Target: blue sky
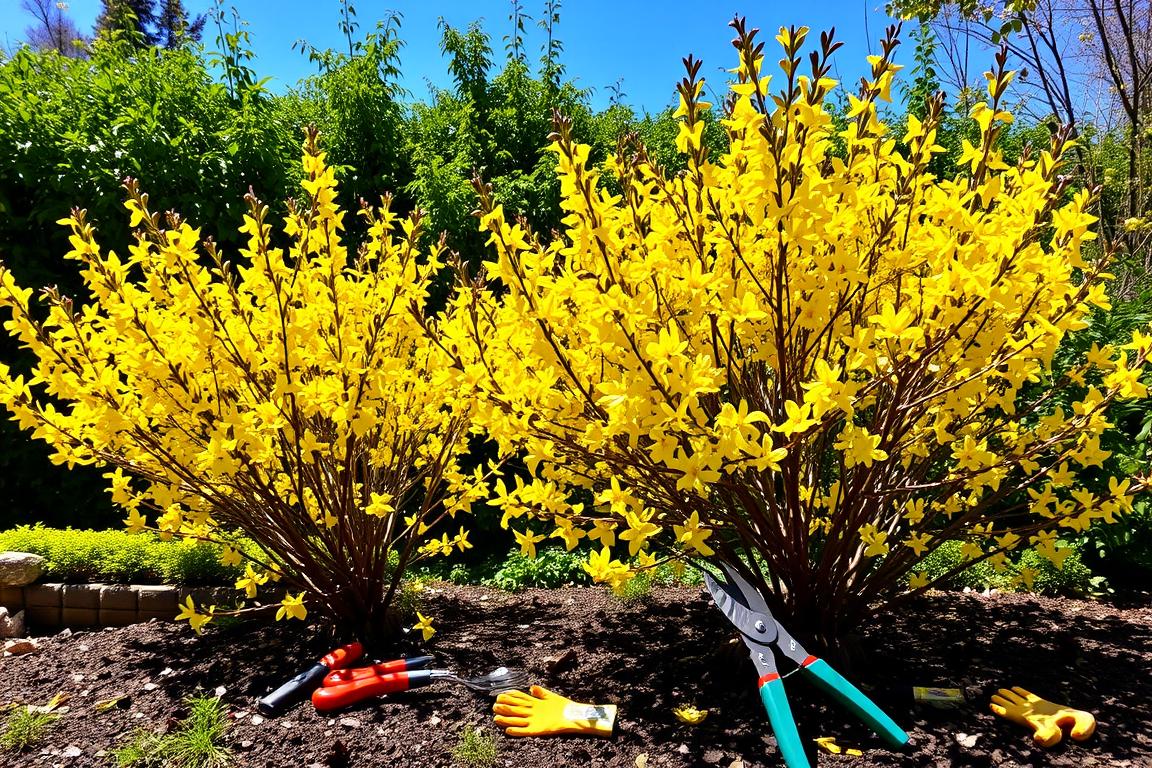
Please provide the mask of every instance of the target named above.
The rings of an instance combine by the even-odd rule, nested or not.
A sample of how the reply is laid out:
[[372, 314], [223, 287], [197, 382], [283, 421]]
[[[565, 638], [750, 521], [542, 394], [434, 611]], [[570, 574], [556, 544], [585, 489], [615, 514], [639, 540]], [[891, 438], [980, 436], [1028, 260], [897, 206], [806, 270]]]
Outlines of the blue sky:
[[[631, 0], [568, 0], [562, 4], [558, 33], [565, 46], [563, 58], [568, 73], [580, 86], [594, 88], [592, 103], [599, 108], [608, 103], [610, 85], [620, 79], [627, 103], [654, 112], [673, 102], [675, 82], [683, 75], [681, 58], [691, 52], [704, 60], [704, 74], [715, 83], [725, 78], [721, 70], [735, 65], [728, 23], [737, 11], [747, 16], [750, 25], [760, 27], [770, 55], [777, 43], [772, 39], [779, 25], [807, 25], [814, 33], [834, 26], [844, 46], [836, 57], [836, 73], [852, 84], [866, 71], [864, 59], [891, 21], [883, 11], [883, 0], [816, 0], [804, 3], [773, 0], [737, 4], [717, 3], [706, 0], [665, 0], [656, 3]], [[403, 13], [401, 65], [404, 85], [416, 99], [427, 97], [429, 85], [446, 86], [450, 83], [445, 61], [439, 51], [437, 21], [441, 17], [458, 27], [480, 18], [501, 53], [504, 36], [510, 32], [510, 3], [505, 0], [440, 1], [362, 0], [356, 4], [363, 35], [391, 9]], [[314, 71], [314, 66], [291, 45], [301, 37], [320, 49], [346, 45], [338, 27], [339, 7], [337, 0], [234, 0], [241, 17], [249, 22], [258, 76], [272, 76], [270, 87], [280, 92]], [[30, 18], [20, 10], [19, 0], [0, 0], [0, 43], [9, 48], [21, 40]], [[70, 0], [69, 11], [81, 30], [89, 30], [100, 8], [100, 0]], [[526, 45], [535, 60], [545, 34], [532, 23]], [[533, 19], [543, 15], [544, 0], [524, 0], [524, 9]], [[212, 6], [208, 0], [184, 0], [190, 12], [201, 12]], [[210, 22], [203, 39], [208, 48], [214, 47], [215, 29]], [[897, 60], [909, 62], [912, 45], [905, 43]]]

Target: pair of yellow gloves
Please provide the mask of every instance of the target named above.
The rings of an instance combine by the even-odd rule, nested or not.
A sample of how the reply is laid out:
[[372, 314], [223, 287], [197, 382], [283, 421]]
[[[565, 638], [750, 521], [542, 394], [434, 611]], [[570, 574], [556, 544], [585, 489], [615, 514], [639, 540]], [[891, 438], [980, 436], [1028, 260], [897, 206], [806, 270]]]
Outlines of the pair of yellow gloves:
[[[493, 708], [496, 723], [510, 736], [537, 736], [571, 734], [611, 736], [617, 709], [616, 705], [595, 705], [576, 702], [539, 686], [532, 686], [527, 694], [516, 689], [499, 695]], [[1089, 738], [1095, 730], [1095, 718], [1089, 713], [1052, 703], [1018, 686], [1010, 689], [1001, 689], [992, 697], [991, 706], [993, 713], [1034, 730], [1034, 741], [1047, 748], [1061, 741], [1064, 728], [1068, 728], [1072, 739], [1079, 741]]]
[[569, 734], [608, 736], [612, 734], [617, 709], [616, 705], [595, 705], [576, 702], [539, 686], [531, 686], [528, 693], [517, 690], [504, 692], [499, 695], [493, 708], [496, 724], [504, 729], [508, 736], [539, 736]]

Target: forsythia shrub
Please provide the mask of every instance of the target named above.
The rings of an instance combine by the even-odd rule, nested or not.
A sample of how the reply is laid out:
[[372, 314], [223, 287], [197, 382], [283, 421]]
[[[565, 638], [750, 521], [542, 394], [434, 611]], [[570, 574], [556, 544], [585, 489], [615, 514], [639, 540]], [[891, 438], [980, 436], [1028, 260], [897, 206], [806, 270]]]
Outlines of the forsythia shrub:
[[[1106, 307], [1107, 252], [1090, 259], [1089, 192], [1068, 193], [1058, 173], [1067, 134], [1009, 168], [997, 148], [997, 135], [1012, 118], [1000, 106], [1011, 77], [1002, 55], [987, 77], [989, 98], [972, 109], [982, 140], [963, 146], [963, 177], [938, 180], [925, 170], [935, 152], [942, 99], [895, 132], [876, 116], [893, 83], [893, 29], [839, 130], [829, 113], [831, 41], [826, 35], [807, 75], [800, 68], [805, 29], [780, 30], [782, 85], [772, 91], [761, 46], [737, 19], [739, 64], [723, 118], [731, 149], [713, 161], [702, 144], [703, 83], [691, 58], [681, 92], [679, 146], [688, 170], [670, 177], [652, 163], [641, 145], [627, 142], [605, 168], [622, 192], [611, 194], [562, 119], [550, 147], [559, 160], [565, 230], [549, 244], [507, 216], [482, 184], [481, 226], [497, 251], [487, 270], [498, 286], [462, 274], [452, 323], [444, 327], [462, 384], [477, 393], [477, 418], [506, 453], [523, 452], [532, 479], [498, 486], [495, 502], [526, 552], [546, 537], [594, 542], [588, 572], [618, 588], [662, 553], [681, 562], [719, 557], [739, 565], [796, 622], [828, 640], [862, 620], [873, 607], [925, 589], [931, 581], [918, 563], [943, 542], [962, 539], [967, 563], [985, 560], [1002, 569], [1008, 552], [1030, 544], [1053, 562], [1066, 557], [1057, 533], [1124, 515], [1144, 482], [1103, 478], [1107, 491], [1093, 494], [1078, 483], [1108, 457], [1100, 445], [1110, 401], [1145, 395], [1139, 379], [1152, 339], [1139, 333], [1125, 348], [1094, 349], [1067, 376], [1055, 381], [1048, 366], [1065, 335], [1085, 327], [1092, 307]], [[1075, 394], [1071, 410], [1054, 407], [1051, 393], [1066, 388]]]
[[[30, 304], [31, 293], [0, 266], [0, 305], [11, 312], [4, 326], [38, 356], [29, 381], [0, 364], [0, 397], [23, 427], [53, 446], [58, 463], [109, 465], [112, 499], [128, 511], [128, 528], [213, 541], [239, 530], [259, 547], [257, 555], [226, 548], [223, 559], [247, 563], [237, 585], [250, 598], [271, 578], [289, 589], [279, 615], [303, 618], [309, 605], [365, 633], [381, 630], [405, 569], [414, 559], [470, 547], [465, 530], [444, 521], [487, 493], [481, 471], [465, 474], [456, 463], [469, 444], [470, 404], [458, 398], [434, 322], [422, 315], [431, 279], [441, 267], [442, 246], [419, 252], [420, 216], [401, 219], [390, 211], [387, 197], [379, 209], [363, 207], [369, 238], [353, 256], [341, 240], [344, 214], [334, 203], [336, 182], [311, 129], [304, 144], [305, 201], [289, 204], [282, 245], [274, 241], [265, 206], [251, 196], [242, 231], [249, 240], [233, 264], [179, 216], [153, 214], [133, 181], [126, 184], [132, 227], [142, 227], [125, 257], [101, 250], [82, 210], [63, 222], [72, 229], [70, 258], [78, 260], [93, 302], [81, 307], [49, 288], [46, 314]], [[212, 617], [214, 609], [188, 605], [182, 612], [197, 628]]]

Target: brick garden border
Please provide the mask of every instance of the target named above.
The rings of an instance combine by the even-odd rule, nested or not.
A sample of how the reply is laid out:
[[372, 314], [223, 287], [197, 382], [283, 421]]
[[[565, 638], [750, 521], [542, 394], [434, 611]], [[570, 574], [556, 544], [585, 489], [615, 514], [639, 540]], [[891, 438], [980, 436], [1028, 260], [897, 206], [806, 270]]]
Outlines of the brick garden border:
[[0, 606], [8, 608], [10, 614], [24, 609], [27, 624], [39, 631], [64, 628], [118, 627], [157, 619], [172, 621], [178, 612], [178, 605], [191, 596], [196, 604], [223, 604], [235, 600], [237, 591], [227, 588], [158, 586], [148, 585], [35, 583], [24, 587], [0, 587]]

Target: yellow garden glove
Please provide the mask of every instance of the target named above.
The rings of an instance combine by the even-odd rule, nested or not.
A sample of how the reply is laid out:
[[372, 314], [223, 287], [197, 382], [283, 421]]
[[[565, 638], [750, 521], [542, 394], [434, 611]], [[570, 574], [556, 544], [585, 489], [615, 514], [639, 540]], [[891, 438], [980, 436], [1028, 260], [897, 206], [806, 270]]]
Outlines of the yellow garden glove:
[[595, 705], [576, 702], [538, 686], [532, 686], [529, 694], [516, 690], [505, 692], [499, 695], [493, 708], [496, 724], [504, 729], [508, 736], [539, 736], [565, 734], [578, 734], [602, 736], [611, 736], [617, 709], [616, 705]]
[[1033, 728], [1035, 742], [1044, 747], [1050, 747], [1062, 741], [1062, 727], [1070, 727], [1070, 737], [1080, 742], [1090, 737], [1095, 730], [1095, 720], [1092, 714], [1056, 704], [1041, 698], [1019, 686], [1011, 689], [1000, 689], [991, 699], [991, 712], [1020, 724]]

